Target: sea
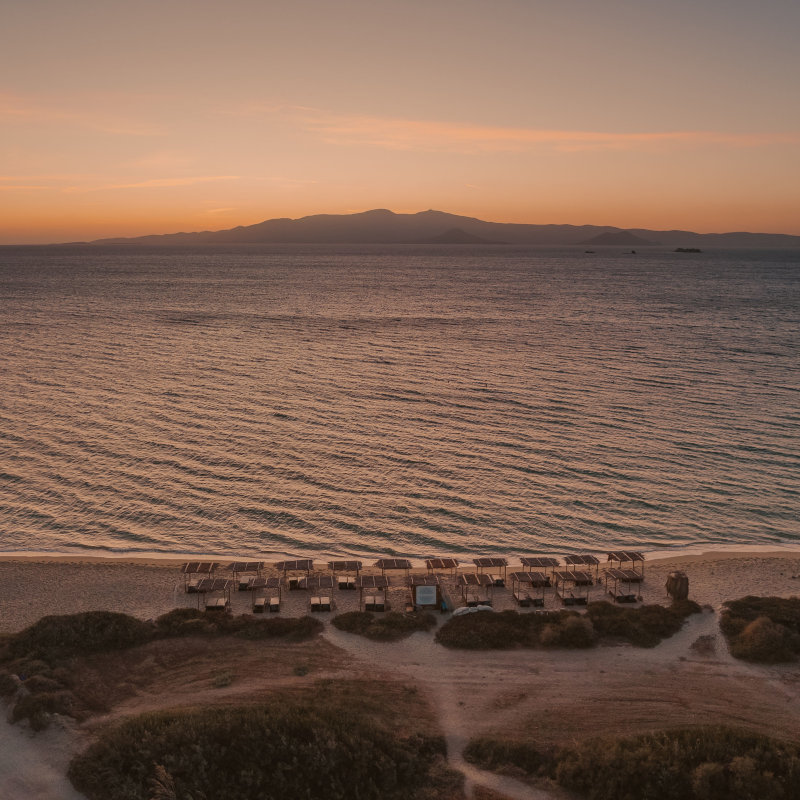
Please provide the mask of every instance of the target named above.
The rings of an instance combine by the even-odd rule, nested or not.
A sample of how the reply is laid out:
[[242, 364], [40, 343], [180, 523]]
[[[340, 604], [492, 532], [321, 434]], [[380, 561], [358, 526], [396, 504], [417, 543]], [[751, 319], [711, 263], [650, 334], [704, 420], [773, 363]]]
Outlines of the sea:
[[715, 549], [773, 549], [800, 545], [800, 251], [713, 250], [681, 254], [665, 248], [548, 248], [456, 245], [329, 246], [255, 245], [191, 248], [76, 246], [0, 248], [0, 552], [13, 553], [281, 558], [384, 557], [564, 555], [631, 549], [653, 554]]

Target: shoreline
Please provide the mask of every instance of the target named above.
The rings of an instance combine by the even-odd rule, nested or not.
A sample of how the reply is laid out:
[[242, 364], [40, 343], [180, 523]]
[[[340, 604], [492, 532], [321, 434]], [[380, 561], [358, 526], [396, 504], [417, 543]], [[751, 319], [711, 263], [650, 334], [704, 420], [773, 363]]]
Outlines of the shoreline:
[[[271, 553], [266, 555], [218, 554], [202, 554], [117, 552], [107, 551], [102, 554], [87, 553], [66, 553], [47, 551], [0, 551], [0, 562], [61, 563], [95, 563], [132, 564], [168, 568], [178, 567], [189, 561], [215, 561], [223, 565], [236, 561], [263, 561], [268, 569], [273, 562], [298, 559], [310, 559], [316, 564], [326, 564], [330, 560], [358, 560], [363, 562], [366, 570], [373, 565], [369, 562], [385, 556], [334, 555], [330, 554], [315, 557], [303, 554]], [[722, 559], [745, 557], [800, 557], [800, 543], [782, 545], [734, 545], [682, 547], [667, 551], [636, 550], [644, 555], [646, 565], [678, 561], [688, 563], [701, 559], [715, 558]], [[424, 558], [408, 558], [412, 565], [412, 570], [425, 570]], [[462, 558], [456, 557], [460, 567], [468, 566], [477, 554], [471, 554]], [[599, 557], [602, 565], [608, 552], [613, 552], [609, 550], [583, 551]], [[563, 559], [565, 554], [554, 555], [550, 552], [533, 552], [525, 555], [536, 556], [551, 556]], [[508, 558], [510, 568], [521, 556], [498, 556]], [[406, 558], [405, 556], [388, 554], [384, 557]], [[636, 548], [621, 547], [615, 549], [632, 551]]]
[[[11, 555], [3, 554], [0, 558], [0, 633], [14, 633], [46, 616], [100, 610], [123, 612], [141, 619], [153, 619], [178, 607], [200, 607], [201, 596], [184, 592], [184, 578], [179, 569], [183, 561], [177, 558], [155, 559], [136, 557]], [[644, 563], [645, 581], [637, 589], [644, 604], [668, 604], [665, 587], [667, 576], [673, 570], [685, 570], [690, 582], [690, 598], [703, 605], [719, 608], [723, 602], [750, 595], [800, 596], [800, 549], [707, 551], [649, 559]], [[299, 617], [309, 613], [309, 592], [283, 588], [280, 616]], [[326, 623], [332, 615], [360, 609], [360, 593], [334, 590], [332, 611], [318, 614], [321, 620]], [[409, 591], [401, 575], [392, 572], [387, 598], [390, 609], [405, 609]], [[249, 591], [234, 591], [231, 595], [231, 609], [234, 614], [252, 613], [252, 597]], [[492, 591], [492, 603], [497, 610], [517, 609], [508, 586]], [[462, 604], [461, 589], [447, 579], [446, 588], [450, 595], [451, 608]], [[601, 578], [590, 591], [590, 600], [608, 599]], [[563, 607], [551, 591], [547, 591], [545, 610], [556, 610]], [[364, 574], [374, 574], [380, 571], [370, 561], [363, 569]], [[266, 562], [266, 574], [278, 575], [273, 563]], [[314, 573], [323, 574], [327, 564], [317, 562]], [[509, 571], [521, 569], [510, 558]], [[472, 571], [470, 562], [465, 562], [460, 571]], [[415, 566], [411, 571], [418, 574], [427, 570]], [[222, 559], [221, 572], [230, 563]]]

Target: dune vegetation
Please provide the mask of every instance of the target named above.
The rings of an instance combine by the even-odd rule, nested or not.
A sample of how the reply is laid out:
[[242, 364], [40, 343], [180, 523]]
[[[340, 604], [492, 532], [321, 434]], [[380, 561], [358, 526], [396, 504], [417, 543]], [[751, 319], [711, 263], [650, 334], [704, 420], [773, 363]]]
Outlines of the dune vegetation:
[[[187, 800], [191, 798], [214, 798], [218, 800], [267, 800], [290, 797], [375, 800], [463, 800], [463, 777], [445, 765], [446, 750], [443, 737], [425, 725], [409, 728], [407, 719], [414, 719], [401, 700], [387, 707], [387, 699], [369, 687], [325, 681], [298, 695], [287, 695], [257, 704], [153, 713], [132, 718], [101, 734], [100, 738], [72, 762], [68, 774], [75, 787], [91, 800]], [[405, 714], [404, 725], [393, 717]], [[407, 702], [419, 702], [411, 692]]]
[[465, 759], [482, 768], [502, 772], [511, 770], [531, 778], [548, 779], [588, 800], [642, 800], [730, 800], [734, 798], [768, 798], [778, 800], [800, 797], [800, 745], [729, 727], [712, 726], [665, 731], [627, 738], [609, 739], [599, 738], [548, 751], [539, 751], [534, 744], [506, 741], [487, 737], [471, 740], [465, 751]]
[[726, 602], [720, 620], [720, 627], [727, 640], [731, 654], [738, 659], [761, 663], [776, 663], [797, 661], [800, 651], [800, 598], [762, 597], [748, 596], [740, 599]]
[[193, 636], [214, 638], [228, 636], [246, 639], [280, 639], [284, 641], [300, 641], [313, 637], [322, 630], [322, 623], [312, 617], [261, 619], [246, 615], [235, 617], [225, 614], [214, 615], [187, 608], [180, 608], [163, 615], [153, 622], [145, 622], [121, 613], [101, 611], [45, 617], [18, 633], [4, 637], [0, 644], [0, 696], [16, 699], [11, 711], [12, 722], [27, 718], [34, 729], [46, 728], [51, 714], [56, 713], [79, 719], [85, 718], [92, 709], [86, 698], [76, 690], [82, 659], [96, 654], [129, 649], [159, 639]]
[[603, 642], [620, 641], [643, 647], [652, 647], [679, 630], [688, 616], [701, 610], [693, 601], [678, 601], [667, 607], [659, 605], [647, 605], [634, 608], [620, 606], [604, 601], [589, 603], [584, 614], [569, 610], [527, 613], [513, 611], [473, 613], [450, 618], [437, 632], [436, 640], [444, 646], [463, 649], [509, 649], [519, 647], [535, 647], [588, 648]]

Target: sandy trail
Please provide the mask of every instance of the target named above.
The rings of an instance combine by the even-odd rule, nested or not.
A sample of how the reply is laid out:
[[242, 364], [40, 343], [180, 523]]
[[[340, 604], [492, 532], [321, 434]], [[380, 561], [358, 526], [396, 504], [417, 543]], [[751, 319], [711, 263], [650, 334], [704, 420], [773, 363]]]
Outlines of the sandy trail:
[[19, 726], [0, 721], [0, 799], [9, 800], [85, 800], [84, 796], [74, 790], [66, 777], [66, 771], [69, 761], [83, 745], [82, 739], [69, 729], [62, 729], [54, 725], [45, 732], [34, 734]]

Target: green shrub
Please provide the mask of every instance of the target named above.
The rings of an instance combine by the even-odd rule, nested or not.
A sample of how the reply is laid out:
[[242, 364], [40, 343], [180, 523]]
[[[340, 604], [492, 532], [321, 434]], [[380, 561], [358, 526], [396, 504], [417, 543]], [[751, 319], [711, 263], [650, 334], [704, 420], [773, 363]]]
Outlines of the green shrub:
[[64, 658], [126, 648], [141, 644], [151, 639], [153, 634], [152, 625], [121, 613], [102, 611], [94, 611], [69, 615], [47, 616], [12, 637], [8, 644], [8, 652], [12, 658], [25, 656], [39, 658], [50, 663]]
[[371, 612], [353, 611], [335, 616], [331, 621], [334, 626], [341, 630], [363, 636], [372, 640], [387, 641], [394, 641], [406, 637], [415, 632], [431, 630], [436, 624], [436, 617], [429, 612], [415, 612], [404, 614], [397, 612], [388, 612], [376, 615]]
[[604, 601], [589, 603], [585, 616], [571, 610], [530, 613], [506, 611], [500, 613], [482, 612], [452, 617], [437, 632], [436, 641], [446, 646], [464, 649], [506, 649], [518, 647], [549, 647], [582, 648], [591, 647], [599, 641], [625, 641], [638, 646], [651, 647], [678, 631], [689, 614], [699, 612], [699, 606], [691, 601], [681, 601], [666, 608], [658, 605], [651, 605], [634, 608], [623, 607]]
[[499, 770], [513, 767], [531, 776], [548, 776], [564, 788], [590, 800], [605, 800], [612, 797], [624, 800], [741, 800], [747, 798], [791, 799], [800, 796], [800, 746], [734, 728], [714, 726], [710, 727], [667, 731], [622, 739], [595, 739], [548, 753], [539, 752], [533, 745], [485, 738], [470, 742], [465, 751], [466, 759], [485, 768]]
[[375, 800], [408, 800], [425, 787], [433, 766], [445, 756], [444, 739], [413, 734], [403, 738], [358, 712], [357, 708], [332, 705], [325, 708], [293, 701], [282, 704], [150, 714], [125, 721], [115, 729], [104, 733], [101, 739], [72, 761], [68, 774], [76, 789], [92, 800], [150, 800], [152, 796], [193, 798], [284, 800], [288, 797]]
[[738, 600], [726, 602], [720, 621], [720, 627], [728, 642], [731, 654], [738, 658], [752, 662], [773, 663], [796, 661], [800, 651], [800, 598], [788, 598], [747, 596]]
[[89, 612], [71, 615], [46, 617], [21, 632], [6, 637], [0, 674], [0, 695], [11, 696], [18, 687], [14, 674], [18, 676], [29, 695], [17, 703], [12, 714], [15, 721], [28, 717], [35, 728], [46, 727], [48, 714], [57, 713], [79, 717], [84, 716], [92, 702], [81, 702], [72, 692], [74, 670], [79, 669], [78, 657], [99, 653], [122, 650], [157, 639], [197, 635], [212, 637], [227, 635], [250, 639], [280, 638], [287, 641], [302, 641], [317, 635], [324, 627], [319, 620], [309, 617], [298, 618], [259, 619], [251, 616], [210, 615], [195, 609], [179, 608], [165, 614], [154, 623], [141, 621], [127, 615], [110, 612]]

